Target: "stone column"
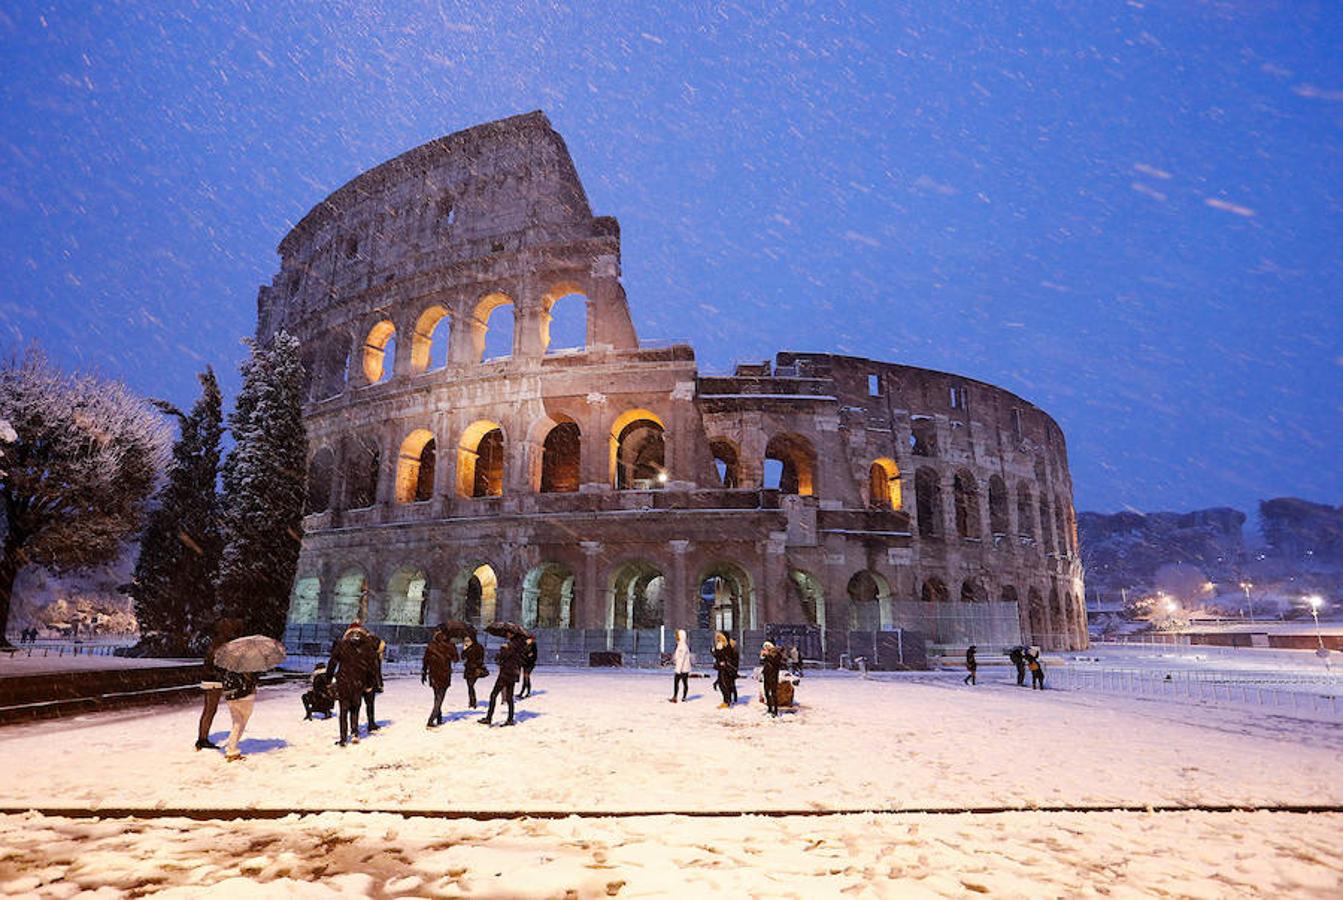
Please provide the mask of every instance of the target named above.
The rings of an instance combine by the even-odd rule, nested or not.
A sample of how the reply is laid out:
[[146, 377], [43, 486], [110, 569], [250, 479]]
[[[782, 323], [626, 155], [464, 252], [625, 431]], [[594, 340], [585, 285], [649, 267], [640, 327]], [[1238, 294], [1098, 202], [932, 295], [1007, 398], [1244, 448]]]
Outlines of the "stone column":
[[433, 508], [435, 517], [445, 517], [456, 494], [456, 480], [457, 454], [454, 435], [450, 432], [450, 417], [442, 413], [436, 413], [433, 418], [432, 425], [435, 436], [436, 453], [433, 492]]
[[456, 365], [472, 365], [478, 363], [483, 355], [487, 326], [473, 315], [469, 314], [454, 320], [449, 340], [449, 363]]
[[394, 504], [396, 479], [399, 462], [400, 443], [397, 437], [399, 423], [389, 422], [383, 426], [380, 444], [380, 468], [376, 498], [378, 505], [384, 508], [384, 518], [387, 510]]
[[955, 470], [949, 471], [937, 468], [939, 483], [941, 487], [943, 523], [945, 539], [949, 542], [959, 543], [960, 539], [956, 524], [956, 507], [954, 486]]
[[787, 532], [770, 533], [769, 539], [763, 543], [763, 579], [757, 590], [761, 600], [758, 604], [759, 618], [749, 624], [752, 629], [763, 627], [766, 623], [804, 622], [801, 610], [790, 609], [787, 587], [786, 542]]
[[669, 631], [680, 628], [690, 629], [694, 627], [695, 621], [693, 605], [688, 600], [689, 587], [687, 583], [686, 556], [691, 543], [687, 540], [673, 540], [668, 543], [673, 555], [672, 572], [668, 581], [668, 597], [664, 603], [664, 621]]
[[575, 590], [574, 602], [577, 609], [571, 610], [571, 617], [578, 627], [594, 629], [605, 628], [607, 624], [604, 606], [605, 590], [599, 579], [599, 557], [603, 548], [601, 543], [596, 541], [581, 541], [580, 546], [584, 556], [583, 580], [581, 590]]
[[582, 431], [580, 454], [580, 492], [600, 492], [610, 488], [609, 462], [610, 450], [607, 395], [596, 392], [587, 394], [586, 401], [590, 411]]
[[318, 576], [320, 581], [316, 619], [317, 623], [329, 623], [331, 619], [335, 585], [335, 580], [338, 576], [329, 560], [324, 558], [318, 566]]

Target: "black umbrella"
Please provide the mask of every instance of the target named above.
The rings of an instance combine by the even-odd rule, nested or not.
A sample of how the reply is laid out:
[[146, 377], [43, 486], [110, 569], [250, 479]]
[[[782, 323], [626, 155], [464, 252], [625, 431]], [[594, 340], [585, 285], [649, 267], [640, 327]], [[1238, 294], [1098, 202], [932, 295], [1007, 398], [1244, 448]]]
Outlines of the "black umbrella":
[[501, 621], [495, 621], [485, 627], [486, 633], [503, 638], [517, 638], [524, 639], [532, 637], [531, 632], [516, 623]]
[[459, 620], [449, 620], [440, 624], [436, 630], [443, 632], [449, 639], [463, 639], [469, 636], [475, 641], [477, 634], [474, 626], [466, 622]]

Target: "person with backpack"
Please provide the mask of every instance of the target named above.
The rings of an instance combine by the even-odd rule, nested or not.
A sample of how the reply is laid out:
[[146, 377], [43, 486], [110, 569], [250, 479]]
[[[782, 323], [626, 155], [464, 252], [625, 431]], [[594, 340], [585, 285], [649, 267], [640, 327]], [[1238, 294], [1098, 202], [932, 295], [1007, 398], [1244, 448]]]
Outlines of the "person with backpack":
[[1044, 668], [1039, 651], [1034, 652], [1027, 652], [1025, 657], [1028, 668], [1031, 674], [1031, 685], [1032, 689], [1045, 690], [1045, 679]]

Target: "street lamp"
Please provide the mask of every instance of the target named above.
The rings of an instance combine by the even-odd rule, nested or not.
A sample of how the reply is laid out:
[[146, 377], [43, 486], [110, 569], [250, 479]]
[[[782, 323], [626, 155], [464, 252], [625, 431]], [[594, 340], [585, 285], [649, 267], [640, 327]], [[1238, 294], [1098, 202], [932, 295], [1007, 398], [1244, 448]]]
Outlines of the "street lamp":
[[1246, 581], [1242, 581], [1239, 585], [1245, 593], [1247, 604], [1249, 619], [1251, 623], [1255, 622], [1251, 596], [1251, 590], [1253, 586], [1252, 582]]
[[1329, 658], [1329, 652], [1324, 646], [1318, 618], [1318, 612], [1323, 603], [1323, 598], [1318, 595], [1310, 595], [1304, 598], [1311, 610], [1316, 632], [1318, 645], [1317, 655], [1324, 659], [1327, 671], [1331, 671], [1331, 664]]

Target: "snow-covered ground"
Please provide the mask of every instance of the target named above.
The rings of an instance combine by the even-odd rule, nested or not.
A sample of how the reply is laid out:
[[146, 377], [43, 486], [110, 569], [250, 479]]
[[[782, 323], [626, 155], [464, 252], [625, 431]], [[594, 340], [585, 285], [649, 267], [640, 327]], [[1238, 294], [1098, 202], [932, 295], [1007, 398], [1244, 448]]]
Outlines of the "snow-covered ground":
[[[1007, 684], [1008, 670], [987, 671], [990, 682], [971, 689], [950, 673], [866, 680], [845, 672], [808, 676], [799, 691], [802, 709], [773, 722], [756, 702], [719, 710], [707, 679], [693, 679], [690, 703], [669, 705], [670, 677], [655, 673], [540, 670], [516, 728], [485, 729], [462, 704], [464, 685], [454, 680], [446, 725], [426, 731], [430, 691], [414, 679], [391, 679], [377, 709], [386, 728], [358, 745], [337, 748], [335, 720], [303, 722], [298, 685], [263, 689], [243, 745], [247, 760], [229, 765], [217, 753], [193, 751], [196, 706], [102, 713], [0, 730], [3, 806], [31, 807], [414, 811], [419, 810], [609, 812], [609, 818], [448, 821], [351, 814], [225, 823], [0, 818], [1, 884], [30, 890], [24, 877], [57, 879], [52, 895], [71, 886], [217, 885], [224, 897], [244, 883], [289, 877], [357, 891], [497, 894], [602, 893], [608, 883], [627, 882], [621, 895], [687, 889], [825, 895], [872, 881], [871, 891], [1067, 894], [1122, 887], [1190, 894], [1339, 892], [1343, 854], [1335, 838], [1343, 815], [1244, 813], [1030, 813], [1034, 806], [1343, 804], [1343, 726], [1266, 713], [1064, 691], [1033, 692]], [[989, 805], [1026, 810], [994, 816], [897, 814], [715, 819], [620, 815], [698, 811], [959, 809]], [[228, 714], [221, 709], [214, 734], [222, 740]], [[753, 696], [754, 683], [742, 680], [742, 697]]]

